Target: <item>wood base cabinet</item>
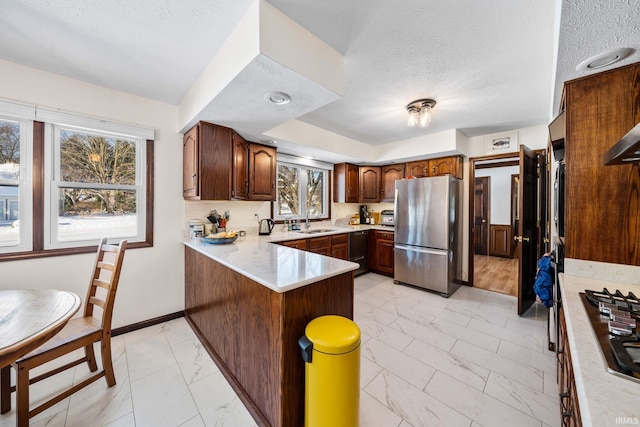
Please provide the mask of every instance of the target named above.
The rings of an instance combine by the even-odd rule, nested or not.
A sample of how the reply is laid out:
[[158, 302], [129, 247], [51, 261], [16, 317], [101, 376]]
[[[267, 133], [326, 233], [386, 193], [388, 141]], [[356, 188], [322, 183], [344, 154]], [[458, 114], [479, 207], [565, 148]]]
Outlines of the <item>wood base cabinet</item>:
[[566, 325], [563, 308], [559, 309], [559, 329], [557, 361], [557, 368], [561, 418], [563, 427], [580, 427], [582, 426], [574, 376], [572, 366], [570, 350], [566, 332]]
[[349, 234], [341, 234], [337, 235], [331, 235], [331, 251], [330, 256], [340, 259], [345, 260], [349, 260], [349, 249], [348, 244]]
[[279, 243], [280, 245], [306, 251], [308, 248], [308, 239], [297, 239], [299, 240], [294, 240], [286, 241]]
[[323, 236], [321, 237], [317, 237], [308, 239], [308, 251], [322, 255], [330, 256], [331, 250], [331, 236]]
[[311, 238], [292, 240], [279, 243], [281, 245], [307, 251], [344, 260], [348, 260], [348, 233], [328, 236], [322, 236]]
[[394, 232], [390, 231], [377, 230], [373, 230], [369, 233], [370, 239], [369, 246], [370, 250], [369, 255], [370, 265], [370, 269], [375, 272], [393, 277], [394, 271]]
[[282, 427], [301, 427], [304, 423], [304, 364], [297, 341], [304, 333], [306, 325], [313, 319], [321, 315], [334, 314], [353, 319], [353, 273], [349, 272], [304, 286], [284, 293], [278, 293], [186, 246], [185, 251], [185, 317], [212, 358], [259, 426]]

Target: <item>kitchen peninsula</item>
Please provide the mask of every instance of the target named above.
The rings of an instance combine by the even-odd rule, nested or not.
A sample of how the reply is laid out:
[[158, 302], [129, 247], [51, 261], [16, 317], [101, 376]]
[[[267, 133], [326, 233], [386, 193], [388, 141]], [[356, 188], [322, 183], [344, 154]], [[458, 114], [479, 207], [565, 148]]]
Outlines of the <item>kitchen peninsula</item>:
[[209, 353], [259, 425], [278, 427], [301, 426], [304, 418], [304, 367], [297, 341], [301, 337], [308, 322], [321, 315], [334, 314], [353, 319], [353, 272], [359, 265], [354, 263], [274, 244], [270, 237], [247, 236], [244, 240], [229, 245], [210, 245], [199, 242], [185, 242], [185, 317]]

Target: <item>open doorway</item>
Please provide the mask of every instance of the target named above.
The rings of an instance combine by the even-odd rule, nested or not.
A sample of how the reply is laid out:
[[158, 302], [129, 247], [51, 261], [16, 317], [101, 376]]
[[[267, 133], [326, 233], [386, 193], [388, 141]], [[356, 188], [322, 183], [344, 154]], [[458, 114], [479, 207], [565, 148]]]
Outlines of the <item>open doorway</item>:
[[[496, 203], [489, 201], [488, 231], [488, 255], [476, 254], [477, 233], [483, 233], [486, 227], [478, 227], [476, 217], [476, 200], [481, 200], [485, 197], [469, 191], [469, 224], [470, 228], [469, 253], [469, 286], [483, 287], [496, 292], [516, 294], [518, 303], [518, 314], [522, 315], [536, 301], [533, 289], [538, 258], [548, 250], [548, 214], [547, 209], [548, 180], [547, 155], [546, 150], [533, 150], [521, 145], [519, 153], [470, 158], [470, 182], [476, 184], [476, 177], [491, 174], [491, 200], [496, 193], [501, 196], [508, 216], [496, 219], [495, 211], [504, 208], [496, 208]], [[496, 176], [482, 170], [490, 171], [517, 166], [512, 173], [504, 173], [503, 189], [495, 189]], [[511, 288], [513, 281], [510, 277], [515, 277], [516, 289]], [[483, 278], [488, 278], [489, 285], [483, 284]], [[515, 273], [510, 264], [516, 265]]]
[[512, 155], [512, 157], [489, 158], [475, 162], [474, 175], [474, 199], [473, 203], [474, 223], [473, 286], [491, 291], [514, 296], [518, 296], [518, 245], [514, 244], [513, 237], [517, 234], [518, 216], [518, 194], [519, 158]]

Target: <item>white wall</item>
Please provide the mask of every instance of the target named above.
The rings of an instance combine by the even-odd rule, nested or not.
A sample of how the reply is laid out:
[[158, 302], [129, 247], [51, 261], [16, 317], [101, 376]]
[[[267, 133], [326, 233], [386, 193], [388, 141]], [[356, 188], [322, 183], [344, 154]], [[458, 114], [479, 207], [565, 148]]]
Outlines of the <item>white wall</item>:
[[[118, 327], [179, 311], [184, 309], [184, 260], [182, 240], [183, 217], [182, 180], [182, 138], [177, 129], [177, 107], [119, 92], [0, 60], [0, 98], [19, 101], [105, 119], [135, 124], [155, 129], [155, 141], [154, 248], [134, 249], [126, 251], [114, 312], [113, 326]], [[0, 262], [0, 288], [54, 288], [72, 291], [84, 298], [90, 277], [95, 254], [71, 255], [28, 260]]]
[[490, 224], [511, 225], [511, 174], [519, 174], [519, 166], [511, 166], [509, 167], [500, 167], [488, 169], [477, 169], [475, 175], [477, 177], [490, 177]]

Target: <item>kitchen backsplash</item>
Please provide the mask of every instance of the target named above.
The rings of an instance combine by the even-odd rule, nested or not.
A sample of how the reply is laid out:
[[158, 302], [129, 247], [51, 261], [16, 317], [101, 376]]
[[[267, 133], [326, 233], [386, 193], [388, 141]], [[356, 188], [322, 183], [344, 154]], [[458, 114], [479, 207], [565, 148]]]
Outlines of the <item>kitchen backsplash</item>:
[[[194, 219], [201, 219], [206, 224], [210, 223], [207, 218], [210, 211], [215, 209], [221, 214], [228, 210], [230, 211], [230, 219], [227, 226], [228, 229], [240, 230], [241, 229], [251, 233], [257, 232], [258, 224], [254, 214], [257, 213], [262, 218], [271, 218], [271, 202], [229, 201], [184, 201], [183, 234], [188, 237], [189, 220]], [[339, 218], [349, 217], [354, 213], [358, 213], [360, 204], [352, 203], [332, 203], [332, 222]], [[367, 205], [369, 211], [374, 210], [378, 212], [387, 209], [393, 209], [393, 203], [376, 203]]]
[[255, 215], [257, 212], [261, 219], [271, 217], [270, 202], [230, 201], [184, 201], [184, 219], [183, 224], [185, 235], [188, 236], [189, 219], [201, 219], [206, 224], [211, 223], [207, 220], [210, 210], [216, 210], [221, 214], [228, 210], [230, 211], [230, 218], [226, 228], [233, 230], [245, 230], [249, 233], [257, 233], [258, 227], [258, 223]]
[[[332, 222], [335, 222], [335, 219], [340, 218], [351, 217], [355, 213], [359, 213], [359, 208], [360, 204], [354, 203], [332, 203]], [[394, 210], [394, 203], [370, 203], [366, 205], [368, 206], [368, 212], [375, 211], [379, 212], [383, 210]]]

